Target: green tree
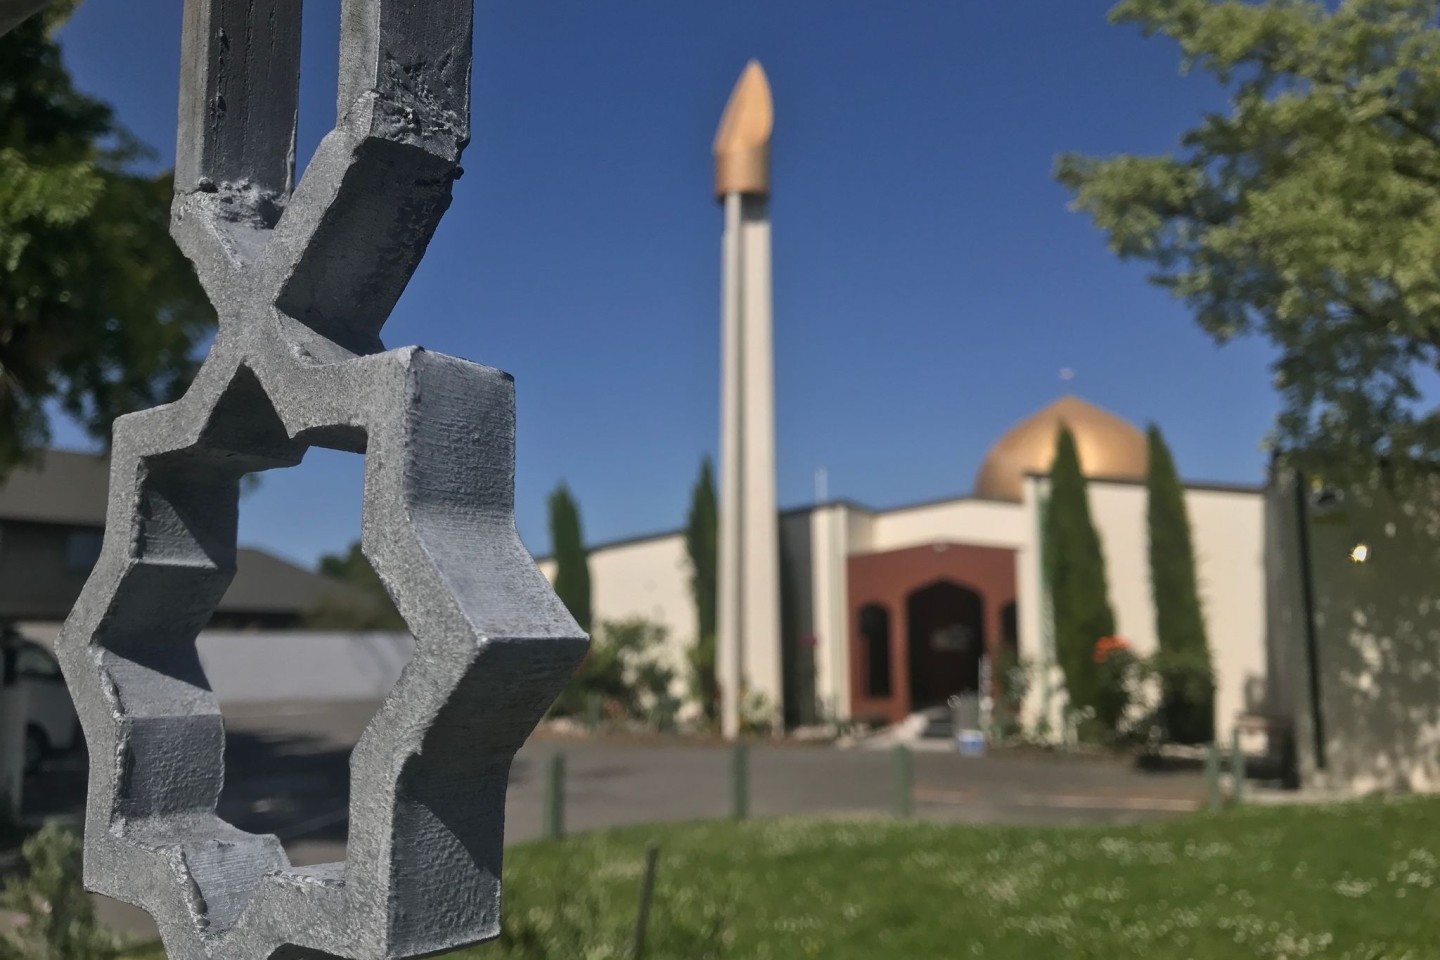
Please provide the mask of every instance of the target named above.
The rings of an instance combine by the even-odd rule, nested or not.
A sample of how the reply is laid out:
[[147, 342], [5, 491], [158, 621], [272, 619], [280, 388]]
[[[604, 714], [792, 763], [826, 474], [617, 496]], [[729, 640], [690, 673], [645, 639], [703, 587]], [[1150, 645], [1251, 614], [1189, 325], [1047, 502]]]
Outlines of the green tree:
[[1200, 326], [1220, 342], [1251, 332], [1267, 336], [1280, 350], [1273, 372], [1283, 403], [1274, 441], [1328, 464], [1370, 464], [1378, 454], [1396, 466], [1434, 464], [1440, 456], [1440, 416], [1422, 399], [1420, 385], [1440, 367], [1440, 34], [1435, 3], [1412, 0], [1125, 0], [1111, 10], [1111, 20], [1178, 40], [1186, 64], [1211, 72], [1231, 93], [1228, 113], [1209, 115], [1183, 136], [1179, 152], [1158, 156], [1060, 157], [1056, 174], [1075, 194], [1075, 207], [1091, 215], [1119, 256], [1150, 262], [1153, 280], [1193, 307]]
[[1116, 729], [1125, 702], [1116, 703], [1116, 691], [1106, 689], [1096, 657], [1096, 642], [1115, 633], [1114, 615], [1109, 604], [1104, 561], [1098, 536], [1091, 519], [1086, 480], [1082, 472], [1074, 437], [1068, 426], [1059, 429], [1050, 478], [1050, 489], [1045, 520], [1045, 564], [1052, 606], [1056, 652], [1073, 709], [1093, 708], [1098, 722], [1106, 730]]
[[592, 625], [591, 585], [587, 551], [584, 545], [578, 505], [563, 481], [548, 498], [549, 520], [553, 557], [556, 568], [554, 586], [556, 593], [583, 630], [589, 633]]
[[667, 629], [640, 616], [616, 621], [604, 621], [598, 625], [587, 656], [552, 707], [552, 714], [562, 716], [584, 715], [591, 698], [597, 700], [604, 714], [612, 719], [645, 720], [668, 723], [673, 717], [675, 704], [670, 697], [670, 688], [675, 678], [663, 655], [667, 639]]
[[1147, 512], [1149, 535], [1149, 556], [1158, 648], [1156, 662], [1161, 683], [1161, 716], [1170, 739], [1182, 743], [1209, 743], [1214, 737], [1214, 691], [1212, 667], [1197, 584], [1195, 559], [1184, 495], [1172, 455], [1158, 427], [1151, 425], [1148, 432]]
[[685, 545], [691, 569], [690, 586], [697, 617], [698, 637], [690, 652], [693, 691], [707, 718], [714, 719], [718, 704], [718, 685], [716, 677], [716, 634], [718, 563], [718, 517], [717, 500], [711, 461], [707, 455], [702, 461], [699, 475], [694, 486], [685, 531]]
[[168, 235], [171, 176], [139, 172], [147, 154], [106, 105], [74, 89], [53, 34], [75, 9], [78, 0], [59, 0], [0, 38], [0, 475], [50, 439], [45, 404], [55, 403], [98, 439], [107, 440], [114, 417], [179, 397], [197, 366], [197, 347], [213, 328], [214, 316], [191, 268]]
[[82, 841], [76, 834], [52, 821], [24, 842], [22, 850], [28, 865], [28, 875], [8, 877], [0, 904], [20, 920], [0, 936], [0, 960], [110, 960], [124, 953], [125, 942], [96, 921], [94, 903], [83, 886], [81, 873]]
[[326, 598], [307, 616], [307, 625], [313, 629], [356, 631], [409, 631], [408, 627], [378, 575], [363, 554], [358, 540], [343, 554], [323, 555], [318, 562], [319, 573], [344, 581], [356, 589], [369, 602], [359, 603]]

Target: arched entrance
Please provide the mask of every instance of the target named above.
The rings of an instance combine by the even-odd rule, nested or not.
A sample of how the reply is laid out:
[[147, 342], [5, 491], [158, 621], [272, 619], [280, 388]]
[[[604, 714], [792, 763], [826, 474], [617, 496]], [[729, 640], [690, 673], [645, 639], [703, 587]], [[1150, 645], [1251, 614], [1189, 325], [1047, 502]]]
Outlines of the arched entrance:
[[1001, 611], [1014, 608], [1016, 556], [1014, 550], [952, 543], [937, 543], [849, 557], [847, 562], [850, 716], [868, 722], [899, 722], [913, 711], [945, 704], [950, 695], [978, 691], [981, 656], [1003, 657], [1004, 644], [1016, 645], [1014, 616]]
[[941, 580], [911, 592], [907, 599], [909, 679], [912, 711], [942, 705], [954, 694], [979, 691], [980, 660], [984, 650], [983, 603], [979, 593], [948, 580]]

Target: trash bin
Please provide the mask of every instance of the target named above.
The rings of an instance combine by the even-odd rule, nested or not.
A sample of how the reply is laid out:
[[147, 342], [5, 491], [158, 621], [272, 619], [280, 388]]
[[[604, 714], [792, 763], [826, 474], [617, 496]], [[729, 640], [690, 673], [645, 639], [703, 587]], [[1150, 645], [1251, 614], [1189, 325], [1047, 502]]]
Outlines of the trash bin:
[[971, 756], [983, 755], [986, 747], [986, 739], [981, 727], [981, 705], [979, 692], [967, 692], [950, 697], [948, 702], [952, 716], [952, 723], [957, 749], [962, 755]]

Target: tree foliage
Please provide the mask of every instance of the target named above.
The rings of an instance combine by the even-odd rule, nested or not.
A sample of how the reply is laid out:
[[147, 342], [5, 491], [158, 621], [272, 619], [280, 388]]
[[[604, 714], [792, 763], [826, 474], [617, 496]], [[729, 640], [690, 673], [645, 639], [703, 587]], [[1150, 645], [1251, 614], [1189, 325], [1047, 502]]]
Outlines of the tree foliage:
[[640, 617], [600, 623], [586, 658], [555, 702], [551, 713], [562, 716], [584, 715], [593, 697], [607, 718], [634, 721], [660, 720], [663, 713], [667, 724], [672, 719], [677, 705], [669, 695], [675, 672], [664, 662], [663, 653], [668, 633], [664, 626]]
[[78, 0], [60, 0], [0, 38], [0, 474], [49, 440], [46, 404], [54, 402], [98, 439], [107, 440], [114, 417], [179, 397], [197, 366], [197, 345], [212, 329], [215, 318], [192, 269], [167, 234], [172, 179], [137, 171], [146, 152], [118, 122], [108, 106], [74, 89], [52, 34], [74, 10]]
[[691, 503], [685, 529], [685, 545], [691, 569], [690, 586], [697, 617], [698, 635], [690, 654], [693, 692], [707, 718], [714, 718], [718, 705], [718, 682], [716, 676], [716, 637], [718, 574], [718, 508], [711, 461], [707, 455], [702, 461], [700, 472], [692, 491]]
[[1097, 642], [1115, 633], [1115, 619], [1109, 603], [1104, 560], [1099, 539], [1091, 518], [1086, 480], [1082, 472], [1074, 437], [1067, 426], [1059, 430], [1050, 477], [1050, 489], [1045, 519], [1045, 565], [1052, 606], [1057, 660], [1062, 670], [1072, 709], [1094, 709], [1097, 721], [1107, 730], [1115, 729], [1125, 703], [1116, 704], [1116, 691], [1105, 689], [1096, 655]]
[[25, 841], [22, 849], [28, 865], [28, 876], [12, 876], [7, 880], [0, 904], [22, 921], [0, 937], [0, 960], [111, 960], [121, 954], [126, 943], [97, 922], [93, 901], [83, 886], [81, 872], [82, 840], [73, 832], [52, 822]]
[[1149, 555], [1157, 639], [1156, 669], [1161, 683], [1161, 716], [1170, 740], [1185, 743], [1208, 743], [1214, 736], [1214, 684], [1205, 625], [1199, 597], [1191, 531], [1182, 488], [1171, 452], [1158, 427], [1152, 425], [1148, 432], [1147, 515], [1149, 534]]
[[1153, 264], [1152, 279], [1191, 306], [1201, 327], [1221, 342], [1251, 332], [1265, 336], [1280, 349], [1273, 373], [1284, 405], [1273, 440], [1285, 448], [1310, 451], [1312, 460], [1330, 464], [1373, 463], [1378, 454], [1397, 466], [1431, 463], [1440, 457], [1440, 416], [1422, 394], [1425, 378], [1440, 368], [1440, 34], [1435, 3], [1412, 0], [1263, 0], [1125, 0], [1111, 10], [1111, 20], [1178, 40], [1186, 66], [1211, 72], [1232, 94], [1228, 113], [1210, 115], [1183, 136], [1178, 152], [1161, 156], [1060, 157], [1056, 174], [1075, 194], [1075, 207], [1091, 215], [1119, 256]]
[[549, 520], [553, 558], [556, 568], [554, 586], [556, 593], [583, 630], [590, 632], [592, 623], [591, 586], [587, 551], [584, 545], [578, 505], [563, 481], [548, 498]]
[[364, 631], [408, 632], [409, 627], [399, 612], [383, 583], [363, 554], [361, 544], [357, 541], [343, 554], [323, 555], [319, 562], [319, 572], [347, 583], [358, 591], [368, 602], [358, 603], [325, 598], [307, 618], [307, 625], [313, 629]]

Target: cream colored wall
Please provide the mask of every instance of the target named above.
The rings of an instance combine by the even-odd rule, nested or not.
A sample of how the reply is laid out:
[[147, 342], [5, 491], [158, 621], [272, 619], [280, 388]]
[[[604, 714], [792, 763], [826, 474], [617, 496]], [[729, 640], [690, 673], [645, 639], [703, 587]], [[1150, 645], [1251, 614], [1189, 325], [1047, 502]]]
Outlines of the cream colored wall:
[[1148, 535], [1146, 523], [1146, 499], [1144, 486], [1090, 482], [1088, 488], [1092, 520], [1100, 538], [1105, 560], [1111, 607], [1115, 615], [1117, 632], [1128, 642], [1136, 653], [1143, 656], [1153, 653], [1156, 645], [1148, 559]]
[[1024, 518], [1025, 546], [1017, 558], [1017, 621], [1020, 657], [1033, 668], [1027, 673], [1028, 689], [1022, 708], [1022, 722], [1032, 735], [1039, 736], [1043, 728], [1048, 730], [1052, 739], [1058, 735], [1064, 701], [1063, 686], [1054, 664], [1053, 637], [1050, 611], [1046, 597], [1040, 549], [1040, 504], [1048, 492], [1048, 482], [1042, 477], [1027, 476], [1023, 485], [1021, 510]]
[[1023, 498], [1021, 506], [1024, 540], [1023, 554], [1017, 558], [1017, 621], [1020, 657], [1027, 660], [1053, 659], [1049, 629], [1049, 614], [1046, 602], [1039, 549], [1040, 527], [1040, 503], [1046, 491], [1045, 480], [1037, 477], [1027, 477], [1023, 487]]
[[[1265, 642], [1266, 618], [1264, 551], [1265, 524], [1263, 496], [1257, 491], [1233, 491], [1187, 488], [1185, 498], [1195, 552], [1198, 586], [1216, 680], [1216, 734], [1222, 741], [1228, 739], [1237, 716], [1258, 707], [1266, 672]], [[1089, 483], [1091, 512], [1105, 554], [1107, 578], [1118, 631], [1139, 655], [1148, 655], [1156, 649], [1156, 629], [1148, 558], [1147, 497], [1143, 485], [1100, 482]]]
[[960, 499], [950, 501], [875, 513], [867, 551], [884, 551], [926, 545], [941, 541], [1016, 549], [1027, 541], [1024, 509], [1021, 505], [996, 501]]
[[851, 551], [850, 536], [853, 527], [865, 525], [853, 517], [856, 512], [842, 503], [818, 507], [811, 515], [811, 589], [814, 631], [817, 639], [816, 656], [816, 694], [834, 719], [849, 719], [850, 679], [846, 560]]
[[[592, 550], [589, 557], [592, 597], [592, 614], [596, 627], [604, 621], [640, 617], [659, 623], [668, 629], [664, 660], [676, 673], [680, 683], [688, 682], [687, 650], [694, 644], [698, 631], [697, 620], [689, 588], [690, 569], [682, 535], [678, 533]], [[555, 571], [553, 561], [545, 560], [538, 563], [542, 572], [553, 582]]]
[[846, 508], [844, 514], [845, 533], [847, 546], [847, 554], [864, 553], [875, 549], [873, 544], [875, 521], [875, 514], [869, 510]]
[[1263, 710], [1267, 675], [1266, 636], [1268, 621], [1265, 579], [1266, 518], [1265, 497], [1259, 492], [1222, 492], [1191, 489], [1186, 496], [1197, 562], [1197, 580], [1217, 682], [1216, 704], [1217, 734], [1227, 741], [1238, 715]]

